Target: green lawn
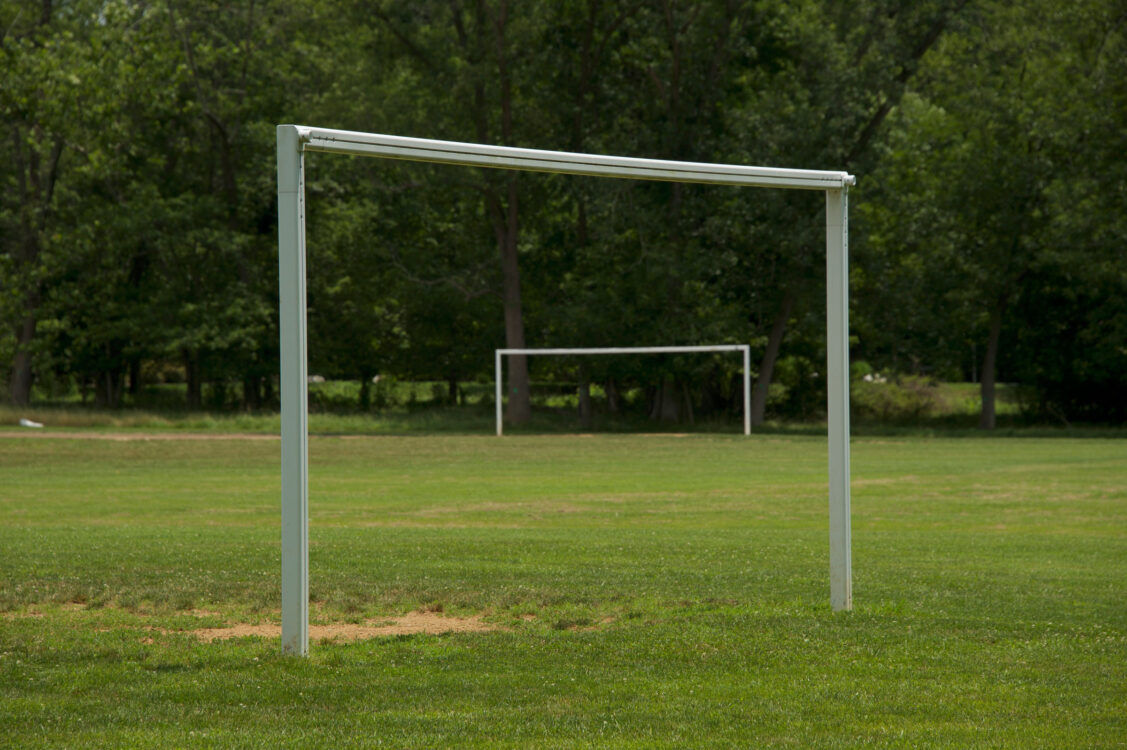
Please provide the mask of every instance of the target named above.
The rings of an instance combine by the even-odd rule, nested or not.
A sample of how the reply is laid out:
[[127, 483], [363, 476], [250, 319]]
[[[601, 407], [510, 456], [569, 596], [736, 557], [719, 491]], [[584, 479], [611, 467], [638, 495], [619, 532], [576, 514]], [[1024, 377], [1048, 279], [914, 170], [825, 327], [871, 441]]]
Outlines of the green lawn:
[[451, 615], [480, 615], [501, 628], [493, 632], [402, 636], [349, 643], [313, 643], [309, 659], [282, 657], [277, 639], [248, 638], [204, 643], [184, 631], [203, 626], [279, 620], [278, 442], [270, 441], [0, 439], [0, 746], [399, 747], [1123, 747], [1127, 742], [1127, 441], [1121, 439], [861, 438], [853, 447], [854, 612], [830, 613], [824, 437], [699, 435], [686, 436], [469, 436], [316, 438], [311, 441], [311, 592], [316, 622], [363, 621], [425, 608]]

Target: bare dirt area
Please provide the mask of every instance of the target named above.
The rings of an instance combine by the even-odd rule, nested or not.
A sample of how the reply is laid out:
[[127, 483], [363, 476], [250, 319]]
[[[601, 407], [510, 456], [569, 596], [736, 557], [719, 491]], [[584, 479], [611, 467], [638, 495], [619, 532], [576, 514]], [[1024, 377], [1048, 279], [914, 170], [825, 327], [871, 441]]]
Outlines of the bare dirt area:
[[[445, 615], [435, 611], [414, 611], [398, 617], [370, 619], [362, 623], [309, 624], [309, 638], [315, 641], [332, 641], [349, 642], [402, 635], [505, 631], [505, 626], [483, 621], [482, 615], [463, 617]], [[191, 635], [205, 642], [244, 637], [281, 638], [281, 626], [275, 623], [230, 623], [221, 627], [179, 628], [159, 627], [137, 623], [128, 627], [141, 629], [152, 634], [169, 635]], [[0, 619], [9, 620], [49, 617], [50, 613], [32, 609], [24, 612], [0, 614]], [[84, 605], [67, 603], [58, 608], [63, 612], [70, 613], [76, 612], [83, 613], [91, 611]], [[215, 617], [220, 613], [194, 608], [184, 613], [199, 617]], [[97, 627], [98, 632], [107, 632], [115, 628]], [[151, 636], [141, 640], [147, 643], [155, 642]], [[536, 619], [527, 615], [523, 620]]]
[[[380, 620], [370, 620], [364, 623], [310, 624], [309, 629], [309, 639], [349, 642], [382, 637], [417, 634], [441, 634], [453, 632], [487, 632], [503, 629], [499, 625], [483, 622], [481, 616], [461, 617], [446, 616], [433, 612], [412, 612], [400, 617]], [[163, 629], [159, 631], [166, 634], [181, 633], [192, 635], [205, 642], [243, 637], [281, 638], [280, 625], [271, 623], [258, 624], [234, 624], [225, 627], [207, 628], [180, 631]]]

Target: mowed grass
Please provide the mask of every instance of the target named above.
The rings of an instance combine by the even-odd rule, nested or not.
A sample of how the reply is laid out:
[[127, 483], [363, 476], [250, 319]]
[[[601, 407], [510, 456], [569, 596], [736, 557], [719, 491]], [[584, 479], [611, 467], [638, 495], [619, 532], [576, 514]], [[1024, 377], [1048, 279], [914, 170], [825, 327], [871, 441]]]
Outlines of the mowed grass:
[[279, 620], [278, 442], [269, 440], [168, 440], [0, 439], [0, 746], [285, 747], [1122, 747], [1127, 741], [1127, 440], [862, 438], [854, 441], [853, 524], [854, 612], [831, 613], [828, 602], [828, 529], [824, 438], [797, 436], [617, 436], [314, 438], [311, 442], [311, 593], [315, 622], [364, 621], [424, 609], [484, 617], [500, 629], [491, 632], [401, 636], [349, 643], [313, 643], [308, 659], [282, 657], [277, 639], [247, 638], [203, 643], [188, 632], [195, 627]]

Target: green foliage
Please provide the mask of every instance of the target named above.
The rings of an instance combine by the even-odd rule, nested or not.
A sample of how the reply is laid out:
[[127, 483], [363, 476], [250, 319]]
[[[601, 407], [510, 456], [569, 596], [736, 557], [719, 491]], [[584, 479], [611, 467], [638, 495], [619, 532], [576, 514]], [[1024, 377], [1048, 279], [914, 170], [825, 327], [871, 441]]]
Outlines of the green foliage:
[[[1122, 26], [1116, 26], [1114, 6], [1097, 0], [1066, 8], [1054, 3], [984, 4], [973, 13], [976, 23], [945, 36], [921, 73], [921, 84], [894, 114], [884, 159], [860, 212], [868, 237], [854, 284], [864, 313], [859, 319], [860, 337], [896, 369], [934, 372], [957, 368], [969, 377], [989, 348], [997, 345], [999, 377], [1038, 385], [1043, 415], [1119, 421], [1127, 411], [1122, 395], [1122, 368], [1116, 375], [1103, 364], [1119, 356], [1127, 339], [1119, 324], [1123, 263], [1111, 260], [1105, 240], [1122, 235], [1112, 204], [1119, 199], [1105, 180], [1118, 169], [1096, 131], [1121, 139], [1109, 120], [1121, 100], [1108, 85], [1110, 71], [1121, 64]], [[1081, 228], [1079, 224], [1097, 204], [1102, 218]], [[1000, 320], [1000, 336], [990, 333], [991, 321]]]
[[776, 416], [785, 419], [809, 420], [825, 414], [825, 392], [824, 377], [820, 376], [818, 370], [824, 368], [807, 357], [792, 355], [781, 358], [777, 364], [776, 373], [767, 405]]
[[851, 385], [850, 401], [853, 417], [861, 421], [874, 421], [882, 423], [916, 423], [945, 411], [946, 407], [937, 382], [918, 376], [905, 376], [881, 382], [854, 380]]
[[[78, 387], [107, 409], [123, 405], [145, 385], [143, 372], [176, 366], [184, 372], [186, 407], [202, 408], [207, 393], [236, 393], [249, 411], [271, 405], [277, 360], [273, 128], [285, 121], [460, 140], [677, 159], [853, 170], [860, 179], [853, 195], [852, 267], [854, 354], [885, 370], [929, 377], [978, 380], [987, 350], [997, 345], [997, 378], [1029, 385], [1042, 419], [1127, 419], [1122, 357], [1127, 345], [1123, 207], [1124, 32], [1116, 2], [1091, 0], [1067, 6], [1047, 0], [887, 2], [548, 2], [468, 4], [420, 1], [241, 3], [160, 0], [153, 2], [0, 3], [0, 299], [0, 361], [13, 403], [30, 396], [33, 380], [55, 391]], [[773, 375], [770, 417], [817, 418], [824, 384], [797, 374], [823, 371], [822, 199], [817, 194], [531, 175], [307, 155], [310, 367], [332, 378], [369, 382], [374, 375], [453, 382], [485, 376], [518, 319], [527, 346], [750, 342], [759, 372]], [[701, 384], [696, 403], [719, 414], [731, 408], [729, 368], [687, 360], [591, 362], [590, 379], [658, 393], [660, 383]], [[575, 367], [562, 364], [537, 374], [570, 381]], [[517, 290], [521, 315], [503, 317]]]

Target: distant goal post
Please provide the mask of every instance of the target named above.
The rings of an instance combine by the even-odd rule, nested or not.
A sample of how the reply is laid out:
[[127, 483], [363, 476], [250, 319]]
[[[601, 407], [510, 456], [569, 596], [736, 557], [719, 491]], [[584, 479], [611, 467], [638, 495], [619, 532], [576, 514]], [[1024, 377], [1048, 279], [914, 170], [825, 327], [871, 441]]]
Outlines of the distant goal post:
[[504, 357], [508, 355], [523, 355], [527, 356], [548, 355], [566, 356], [575, 355], [603, 355], [648, 354], [725, 352], [742, 352], [743, 413], [744, 435], [750, 435], [750, 345], [689, 345], [684, 346], [627, 347], [544, 348], [504, 348], [495, 350], [495, 393], [496, 433], [499, 437], [503, 435], [502, 374]]

